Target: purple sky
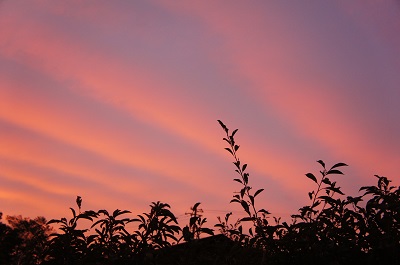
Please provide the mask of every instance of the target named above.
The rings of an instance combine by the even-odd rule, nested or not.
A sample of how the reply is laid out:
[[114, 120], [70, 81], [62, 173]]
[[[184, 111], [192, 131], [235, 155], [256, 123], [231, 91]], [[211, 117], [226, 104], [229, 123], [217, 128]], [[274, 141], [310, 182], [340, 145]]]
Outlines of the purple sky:
[[241, 146], [239, 158], [249, 164], [250, 184], [255, 188], [265, 188], [257, 203], [277, 216], [287, 217], [309, 202], [307, 194], [315, 186], [303, 175], [308, 172], [318, 173], [320, 168], [315, 160], [322, 159], [330, 166], [337, 162], [345, 162], [351, 166], [344, 169], [345, 175], [335, 177], [345, 194], [356, 196], [361, 186], [375, 184], [374, 174], [385, 175], [398, 186], [400, 155], [400, 5], [397, 1], [40, 1], [6, 1], [0, 3], [0, 211], [8, 215], [19, 214], [32, 217], [42, 215], [50, 219], [67, 215], [77, 195], [83, 196], [83, 209], [127, 209], [138, 215], [147, 210], [150, 203], [159, 200], [171, 204], [173, 212], [183, 220], [190, 206], [199, 201], [212, 225], [216, 222], [215, 216], [232, 211], [240, 218], [243, 214], [237, 206], [229, 203], [234, 191], [241, 189], [232, 179], [236, 177], [231, 157], [224, 149], [223, 132], [216, 120], [221, 119], [231, 129], [240, 128], [236, 139]]

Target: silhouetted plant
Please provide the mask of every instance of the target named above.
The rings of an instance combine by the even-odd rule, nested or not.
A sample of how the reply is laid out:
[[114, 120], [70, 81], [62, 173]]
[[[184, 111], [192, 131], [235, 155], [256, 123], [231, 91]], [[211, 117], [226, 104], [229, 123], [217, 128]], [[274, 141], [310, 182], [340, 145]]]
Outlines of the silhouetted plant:
[[202, 226], [207, 222], [207, 218], [202, 218], [202, 214], [203, 210], [198, 208], [201, 202], [197, 202], [192, 208], [191, 206], [191, 212], [189, 213], [190, 217], [189, 221], [189, 225], [186, 225], [182, 230], [183, 235], [183, 239], [187, 242], [192, 240], [195, 239], [200, 239], [201, 234], [215, 235], [212, 229], [204, 227]]
[[96, 234], [87, 236], [87, 242], [91, 257], [93, 257], [97, 261], [112, 263], [122, 259], [128, 259], [132, 258], [132, 250], [134, 246], [130, 233], [125, 229], [125, 225], [132, 220], [128, 218], [119, 219], [119, 217], [130, 212], [131, 211], [117, 209], [111, 214], [106, 210], [99, 210], [97, 213], [97, 217], [104, 216], [92, 224], [91, 228], [95, 228]]
[[367, 201], [365, 209], [360, 209], [361, 213], [364, 215], [367, 228], [365, 235], [368, 246], [367, 251], [371, 254], [371, 258], [375, 261], [390, 262], [400, 264], [400, 255], [399, 251], [400, 247], [400, 187], [390, 186], [391, 181], [385, 177], [376, 175], [375, 176], [378, 180], [377, 186], [365, 186], [360, 188], [360, 191], [365, 191], [363, 197], [368, 195], [373, 197]]
[[[255, 203], [255, 198], [265, 189], [259, 189], [253, 193], [252, 188], [249, 184], [249, 173], [246, 172], [247, 164], [242, 164], [237, 155], [237, 151], [239, 150], [240, 146], [236, 144], [234, 137], [238, 130], [236, 128], [230, 135], [227, 126], [222, 121], [218, 120], [226, 135], [227, 136], [222, 139], [228, 143], [228, 147], [224, 148], [234, 157], [235, 172], [241, 177], [233, 179], [242, 185], [242, 189], [233, 196], [232, 202], [240, 204], [248, 216], [239, 220], [239, 222], [244, 222], [251, 221], [254, 225], [255, 232], [252, 227], [248, 230], [251, 237], [249, 244], [259, 243], [259, 239], [265, 238], [268, 236], [264, 228], [268, 225], [267, 217], [270, 213], [264, 209], [257, 210]], [[243, 227], [239, 224], [236, 230], [226, 230], [247, 243], [248, 237], [243, 234]]]
[[[333, 166], [328, 170], [325, 167], [325, 163], [321, 160], [316, 161], [324, 168], [320, 172], [322, 178], [318, 181], [314, 174], [310, 173], [305, 174], [307, 177], [317, 184], [317, 188], [311, 192], [308, 193], [309, 197], [312, 201], [311, 205], [300, 208], [300, 215], [292, 215], [293, 218], [298, 218], [308, 223], [317, 221], [319, 214], [321, 214], [325, 208], [327, 204], [335, 204], [333, 197], [336, 193], [344, 195], [340, 188], [341, 187], [336, 187], [336, 181], [332, 182], [327, 176], [337, 174], [343, 174], [338, 168], [344, 166], [348, 166], [344, 163], [338, 163]], [[320, 191], [325, 191], [326, 195], [320, 195]], [[318, 209], [322, 202], [322, 209]]]
[[[58, 224], [62, 233], [54, 233], [50, 235], [52, 237], [49, 242], [49, 253], [54, 264], [79, 264], [83, 262], [87, 252], [87, 238], [85, 234], [89, 229], [79, 229], [77, 228], [79, 220], [84, 219], [89, 220], [93, 222], [93, 218], [95, 218], [99, 215], [93, 211], [87, 211], [77, 214], [75, 210], [71, 207], [70, 209], [72, 213], [72, 218], [68, 220], [64, 217], [60, 219], [52, 219], [46, 224]], [[80, 213], [81, 199], [78, 195], [77, 200], [77, 205]]]
[[[341, 260], [337, 257], [333, 257], [331, 253], [342, 253], [348, 250], [352, 250], [354, 254], [360, 255], [361, 250], [355, 248], [359, 239], [355, 229], [360, 221], [360, 215], [355, 212], [354, 208], [349, 210], [348, 205], [355, 207], [361, 199], [348, 197], [345, 201], [339, 198], [335, 198], [335, 194], [345, 195], [337, 185], [335, 181], [331, 181], [327, 176], [338, 174], [343, 174], [338, 168], [348, 165], [341, 163], [337, 163], [328, 170], [322, 160], [318, 160], [317, 162], [324, 168], [320, 171], [321, 177], [319, 180], [311, 173], [307, 173], [306, 177], [312, 180], [317, 185], [316, 189], [308, 193], [311, 203], [299, 209], [299, 214], [292, 215], [293, 220], [293, 224], [283, 223], [283, 231], [280, 235], [280, 251], [291, 254], [292, 259], [300, 259], [304, 262], [311, 262], [316, 258], [320, 261], [330, 260]], [[342, 260], [342, 262], [350, 262]]]
[[[47, 259], [45, 252], [49, 235], [52, 230], [46, 223], [46, 219], [43, 217], [36, 217], [35, 219], [25, 218], [19, 215], [20, 216], [6, 216], [7, 225], [0, 222], [0, 264], [40, 264]], [[2, 213], [0, 213], [0, 221], [2, 218]]]
[[39, 264], [46, 260], [45, 252], [49, 235], [52, 231], [51, 227], [47, 223], [46, 219], [43, 217], [37, 217], [34, 219], [26, 218], [22, 218], [22, 216], [7, 216], [6, 219], [10, 226], [16, 234], [19, 240], [18, 244], [15, 247], [12, 252], [12, 262], [9, 264]]
[[237, 242], [244, 243], [242, 244], [247, 244], [249, 239], [249, 236], [243, 233], [243, 226], [242, 228], [240, 219], [237, 219], [233, 224], [230, 220], [231, 215], [232, 217], [232, 212], [228, 212], [225, 216], [223, 221], [220, 216], [217, 217], [218, 221], [218, 223], [214, 226], [219, 228], [219, 232], [229, 238]]
[[159, 202], [154, 202], [150, 205], [151, 209], [150, 213], [143, 213], [143, 215], [138, 215], [138, 218], [136, 218], [131, 221], [139, 223], [138, 228], [134, 233], [138, 240], [135, 249], [135, 253], [140, 253], [146, 250], [151, 250], [171, 246], [171, 242], [173, 243], [178, 241], [175, 235], [178, 234], [181, 229], [177, 224], [178, 224], [177, 220], [175, 216], [169, 209], [171, 205], [164, 203]]
[[3, 214], [0, 211], [0, 264], [12, 264], [12, 259], [13, 249], [16, 247], [20, 240], [16, 231], [15, 231], [9, 226], [1, 222]]
[[[201, 235], [214, 235], [213, 230], [205, 227], [206, 220], [197, 202], [191, 209], [189, 223], [182, 229], [167, 203], [153, 202], [149, 213], [144, 213], [133, 219], [125, 217], [130, 211], [118, 209], [112, 212], [105, 210], [81, 212], [82, 197], [77, 196], [76, 201], [78, 209], [71, 208], [72, 218], [53, 219], [46, 223], [42, 216], [32, 220], [18, 216], [7, 217], [8, 225], [0, 223], [0, 264], [181, 264], [197, 264], [214, 262], [221, 264], [400, 264], [400, 188], [390, 185], [392, 181], [385, 177], [376, 175], [378, 181], [376, 186], [364, 186], [359, 189], [365, 193], [357, 197], [345, 196], [341, 189], [333, 179], [335, 175], [343, 175], [341, 168], [348, 165], [341, 163], [337, 163], [328, 169], [322, 160], [316, 161], [323, 167], [318, 178], [313, 173], [307, 173], [306, 177], [315, 183], [315, 189], [308, 193], [310, 204], [300, 208], [297, 214], [293, 214], [291, 224], [274, 217], [274, 225], [268, 221], [269, 212], [256, 206], [256, 198], [264, 189], [258, 189], [254, 192], [249, 183], [249, 175], [246, 164], [242, 163], [237, 154], [239, 147], [234, 138], [237, 130], [230, 133], [228, 128], [222, 122], [218, 121], [227, 136], [222, 139], [229, 144], [226, 149], [234, 158], [235, 171], [240, 177], [233, 179], [241, 185], [240, 191], [234, 193], [231, 203], [239, 204], [247, 216], [231, 223], [232, 213], [227, 213], [223, 219], [219, 217], [216, 225], [221, 235], [202, 241]], [[180, 257], [168, 258], [168, 247], [179, 243], [182, 238], [187, 242], [178, 246], [175, 251]], [[90, 229], [77, 228], [84, 219], [92, 222]], [[191, 255], [199, 255], [200, 248], [206, 248], [202, 255], [210, 255], [197, 259], [190, 260]], [[137, 230], [130, 233], [125, 226], [132, 222], [137, 224]], [[219, 246], [213, 251], [207, 248], [207, 242], [218, 242]], [[50, 224], [56, 224], [60, 233], [52, 233], [49, 237]], [[250, 226], [248, 232], [243, 230], [244, 223]], [[221, 257], [215, 255], [221, 251], [226, 254]], [[183, 235], [177, 239], [181, 231]]]
[[[343, 163], [338, 163], [328, 169], [322, 160], [317, 161], [322, 167], [321, 176], [318, 180], [313, 173], [307, 173], [306, 177], [315, 182], [317, 186], [315, 190], [308, 193], [311, 203], [299, 209], [299, 213], [292, 215], [292, 223], [280, 222], [280, 218], [275, 218], [275, 225], [271, 225], [266, 219], [267, 212], [257, 210], [254, 201], [256, 196], [264, 190], [260, 189], [252, 195], [248, 179], [249, 175], [246, 171], [247, 164], [242, 165], [236, 154], [240, 146], [235, 143], [234, 136], [237, 130], [229, 134], [229, 129], [222, 122], [218, 121], [227, 135], [224, 139], [229, 145], [226, 149], [234, 158], [235, 170], [241, 177], [234, 180], [240, 183], [243, 187], [231, 202], [239, 203], [248, 216], [239, 220], [234, 224], [229, 224], [230, 213], [226, 215], [225, 220], [218, 219], [220, 232], [240, 242], [264, 249], [270, 263], [277, 263], [284, 262], [301, 264], [305, 262], [322, 263], [329, 261], [341, 264], [365, 262], [368, 257], [384, 257], [395, 256], [397, 261], [399, 255], [394, 255], [394, 249], [399, 249], [400, 230], [399, 225], [399, 195], [400, 191], [393, 186], [389, 186], [390, 181], [383, 177], [377, 176], [379, 180], [377, 186], [362, 187], [361, 190], [367, 190], [363, 196], [343, 198], [344, 194], [336, 182], [331, 180], [332, 176], [344, 174], [338, 169], [347, 165]], [[240, 223], [244, 221], [252, 221], [255, 229], [253, 235], [251, 227], [248, 235], [244, 234]], [[358, 205], [368, 193], [374, 195], [372, 199], [368, 201], [366, 209]], [[385, 249], [385, 255], [379, 254], [379, 249]], [[372, 255], [366, 256], [366, 252]], [[259, 216], [260, 211], [263, 216]]]

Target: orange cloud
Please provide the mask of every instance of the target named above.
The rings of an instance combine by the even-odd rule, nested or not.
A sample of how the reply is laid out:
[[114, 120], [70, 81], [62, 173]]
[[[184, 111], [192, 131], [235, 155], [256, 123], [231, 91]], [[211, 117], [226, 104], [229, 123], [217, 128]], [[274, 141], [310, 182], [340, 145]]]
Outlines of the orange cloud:
[[[185, 104], [179, 95], [164, 95], [168, 100], [163, 100], [164, 96], [153, 97], [154, 91], [163, 93], [174, 90], [170, 88], [160, 90], [155, 88], [166, 86], [161, 82], [138, 68], [132, 70], [132, 65], [124, 65], [112, 58], [100, 54], [93, 56], [93, 51], [89, 57], [89, 48], [72, 43], [68, 43], [68, 39], [61, 41], [62, 37], [52, 37], [41, 45], [37, 45], [36, 51], [24, 46], [19, 47], [35, 58], [41, 56], [41, 62], [45, 61], [45, 69], [40, 65], [33, 63], [32, 67], [39, 68], [40, 72], [44, 70], [50, 74], [62, 80], [72, 77], [85, 85], [76, 87], [77, 93], [82, 94], [82, 88], [84, 96], [92, 96], [97, 99], [129, 112], [134, 118], [146, 123], [150, 122], [154, 126], [161, 127], [169, 132], [175, 133], [190, 140], [197, 145], [216, 154], [221, 154], [218, 139], [209, 132], [205, 131], [200, 127], [207, 127], [211, 120], [216, 118], [209, 114], [199, 116], [198, 113], [185, 113], [180, 110], [199, 109], [203, 114], [208, 111], [200, 106], [193, 108], [185, 108]], [[57, 71], [57, 65], [60, 61], [64, 63], [62, 72]], [[178, 168], [170, 175], [179, 175], [182, 169]], [[83, 63], [75, 64], [82, 58], [88, 58]], [[106, 68], [101, 68], [102, 61], [107, 61]], [[22, 43], [17, 43], [13, 46], [15, 50]], [[76, 124], [89, 124], [89, 121], [83, 121]], [[158, 158], [151, 154], [155, 160], [162, 160], [162, 156]], [[71, 112], [71, 117], [80, 116]], [[71, 129], [65, 128], [61, 130], [66, 132]], [[86, 139], [84, 145], [91, 144]], [[83, 128], [79, 125], [80, 135]], [[47, 122], [47, 127], [54, 127]], [[167, 116], [164, 110], [169, 110]], [[104, 132], [99, 127], [98, 132]], [[64, 53], [58, 53], [59, 49]], [[86, 133], [88, 137], [92, 133]], [[100, 149], [106, 150], [105, 146]], [[42, 25], [41, 30], [46, 27]], [[143, 165], [142, 161], [137, 163]], [[154, 108], [148, 106], [158, 106]], [[53, 120], [58, 119], [54, 116]], [[29, 127], [34, 126], [30, 123]], [[69, 140], [77, 142], [73, 139]]]
[[[350, 53], [345, 40], [353, 27], [343, 30], [324, 17], [321, 22], [329, 28], [326, 35], [314, 21], [319, 12], [311, 12], [306, 5], [296, 9], [277, 2], [258, 6], [236, 2], [228, 6], [217, 3], [155, 1], [150, 4], [126, 4], [125, 8], [113, 5], [93, 7], [81, 2], [78, 9], [61, 3], [31, 7], [34, 12], [28, 6], [0, 16], [0, 33], [0, 79], [2, 83], [0, 90], [0, 126], [9, 130], [1, 130], [6, 143], [1, 145], [0, 157], [8, 163], [6, 179], [32, 187], [31, 198], [40, 191], [49, 194], [52, 190], [62, 196], [77, 189], [97, 198], [99, 203], [129, 205], [125, 200], [151, 201], [158, 197], [174, 204], [182, 212], [195, 202], [206, 196], [203, 203], [226, 209], [233, 190], [239, 189], [231, 180], [234, 176], [233, 166], [221, 140], [223, 134], [215, 119], [221, 119], [240, 129], [240, 158], [247, 162], [255, 187], [266, 187], [266, 192], [260, 198], [270, 211], [283, 212], [300, 206], [298, 197], [304, 193], [304, 203], [307, 203], [306, 191], [312, 188], [312, 183], [304, 181], [304, 172], [320, 169], [311, 163], [317, 159], [341, 160], [355, 166], [355, 182], [344, 180], [349, 186], [370, 175], [373, 165], [394, 176], [398, 158], [398, 144], [392, 139], [399, 128], [381, 120], [381, 112], [377, 113], [369, 104], [378, 98], [382, 104], [393, 106], [394, 90], [384, 97], [373, 91], [370, 80], [360, 81], [366, 73], [373, 73], [380, 65], [378, 59], [376, 68], [359, 68], [358, 61], [364, 51]], [[347, 21], [348, 17], [336, 8], [322, 11]], [[375, 128], [377, 124], [391, 127], [384, 134]], [[105, 191], [115, 199], [111, 202], [98, 194]], [[80, 189], [73, 183], [75, 179], [86, 183]], [[350, 37], [356, 46], [359, 35]], [[58, 180], [67, 175], [68, 184]], [[37, 177], [45, 171], [48, 178]], [[393, 121], [397, 114], [389, 114]]]

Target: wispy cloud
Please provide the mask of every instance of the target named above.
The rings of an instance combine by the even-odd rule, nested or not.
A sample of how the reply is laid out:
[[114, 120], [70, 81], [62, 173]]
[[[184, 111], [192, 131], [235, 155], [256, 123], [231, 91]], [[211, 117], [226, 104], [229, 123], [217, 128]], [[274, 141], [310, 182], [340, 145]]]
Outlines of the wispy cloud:
[[[207, 209], [228, 210], [230, 197], [237, 186], [230, 180], [235, 176], [228, 153], [224, 152], [223, 133], [215, 121], [222, 118], [232, 129], [239, 128], [240, 158], [248, 164], [254, 186], [267, 189], [260, 199], [271, 212], [289, 213], [308, 202], [306, 193], [313, 185], [305, 181], [304, 172], [320, 170], [314, 162], [320, 158], [332, 163], [342, 161], [352, 165], [343, 181], [348, 190], [355, 190], [375, 173], [396, 177], [399, 144], [396, 138], [400, 130], [398, 104], [400, 79], [395, 70], [399, 68], [399, 54], [394, 26], [381, 33], [378, 29], [397, 21], [390, 8], [381, 7], [384, 17], [366, 7], [359, 11], [342, 2], [303, 4], [277, 2], [231, 3], [191, 1], [187, 2], [153, 1], [144, 3], [122, 2], [33, 2], [22, 5], [10, 1], [2, 4], [0, 20], [0, 135], [0, 177], [5, 184], [1, 187], [1, 198], [8, 198], [8, 208], [1, 211], [53, 216], [68, 208], [76, 195], [84, 195], [91, 207], [136, 207], [141, 212], [151, 200], [164, 200], [171, 203], [181, 215], [195, 202], [202, 201]], [[54, 211], [57, 204], [63, 205]]]

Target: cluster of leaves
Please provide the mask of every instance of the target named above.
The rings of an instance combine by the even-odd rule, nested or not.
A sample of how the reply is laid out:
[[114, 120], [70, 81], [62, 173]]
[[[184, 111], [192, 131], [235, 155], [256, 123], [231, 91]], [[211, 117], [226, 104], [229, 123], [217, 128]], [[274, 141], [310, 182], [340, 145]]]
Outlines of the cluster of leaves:
[[[229, 223], [230, 213], [216, 225], [221, 232], [235, 240], [239, 240], [245, 245], [260, 249], [264, 253], [269, 263], [302, 264], [306, 263], [321, 264], [329, 263], [338, 264], [369, 264], [394, 262], [399, 265], [400, 259], [400, 187], [390, 186], [390, 181], [385, 177], [376, 175], [378, 182], [376, 186], [367, 186], [359, 188], [363, 195], [357, 197], [345, 196], [341, 189], [333, 179], [336, 175], [344, 175], [340, 168], [348, 166], [344, 163], [337, 163], [328, 169], [322, 160], [317, 161], [322, 167], [319, 179], [313, 173], [307, 173], [306, 177], [315, 183], [316, 188], [308, 194], [310, 204], [300, 208], [298, 213], [292, 215], [292, 221], [289, 225], [287, 222], [280, 223], [280, 219], [274, 217], [276, 224], [270, 224], [266, 218], [269, 213], [263, 209], [257, 210], [255, 206], [255, 197], [264, 190], [258, 190], [252, 195], [249, 183], [249, 174], [245, 172], [247, 164], [242, 165], [237, 155], [239, 147], [235, 142], [234, 137], [238, 130], [234, 130], [230, 135], [226, 125], [218, 121], [227, 136], [222, 139], [228, 143], [226, 150], [233, 156], [236, 171], [242, 178], [233, 180], [241, 184], [241, 190], [233, 195], [234, 199], [231, 202], [240, 204], [249, 217], [239, 219], [233, 224]], [[243, 233], [242, 222], [253, 221], [254, 232], [251, 227], [248, 233]]]
[[[200, 238], [204, 234], [213, 235], [213, 230], [202, 226], [207, 220], [196, 214], [200, 203], [196, 203], [192, 208], [193, 212], [189, 224], [183, 230], [188, 227], [191, 236], [185, 238], [175, 216], [170, 209], [170, 205], [160, 202], [153, 202], [148, 213], [139, 214], [136, 218], [129, 218], [125, 216], [131, 212], [127, 210], [116, 210], [110, 213], [106, 210], [92, 211], [92, 210], [81, 212], [82, 197], [78, 196], [76, 202], [79, 209], [70, 208], [72, 218], [53, 219], [47, 222], [42, 216], [33, 220], [19, 216], [15, 217], [7, 216], [8, 225], [0, 222], [0, 264], [125, 264], [129, 263], [142, 264], [153, 257], [157, 251], [172, 246], [182, 241], [189, 241]], [[130, 222], [137, 228], [130, 232], [127, 226]], [[54, 231], [50, 225], [57, 225], [58, 231]], [[90, 223], [90, 228], [80, 229], [84, 226]]]
[[[400, 264], [400, 188], [392, 185], [390, 180], [385, 177], [376, 175], [378, 185], [361, 187], [362, 194], [356, 197], [346, 196], [334, 179], [343, 174], [342, 169], [348, 165], [340, 162], [328, 168], [322, 160], [317, 161], [322, 169], [317, 176], [309, 172], [304, 176], [315, 184], [315, 189], [308, 192], [309, 204], [300, 208], [298, 213], [292, 215], [291, 222], [281, 222], [279, 218], [273, 217], [274, 223], [270, 222], [270, 213], [256, 204], [257, 198], [265, 189], [252, 189], [247, 164], [241, 162], [237, 153], [240, 147], [235, 141], [236, 129], [231, 134], [225, 123], [219, 122], [226, 136], [222, 139], [229, 145], [225, 149], [231, 154], [237, 177], [233, 180], [241, 185], [239, 191], [234, 193], [231, 202], [239, 205], [245, 213], [245, 217], [232, 222], [232, 213], [227, 213], [215, 226], [221, 234], [204, 241], [198, 240], [206, 235], [214, 235], [214, 230], [206, 227], [207, 219], [203, 217], [199, 202], [194, 204], [189, 213], [189, 223], [181, 228], [169, 205], [158, 201], [151, 204], [149, 212], [137, 215], [134, 219], [127, 216], [131, 211], [118, 209], [112, 212], [105, 210], [81, 212], [82, 198], [78, 196], [76, 200], [77, 209], [71, 208], [71, 218], [52, 219], [48, 222], [42, 217], [31, 219], [18, 216], [6, 216], [8, 225], [0, 222], [0, 264], [200, 264], [213, 262], [220, 264], [387, 264]], [[178, 257], [173, 258], [167, 253], [175, 252]], [[58, 226], [56, 231], [49, 225]], [[214, 250], [210, 248], [209, 244], [214, 244]], [[175, 245], [174, 252], [170, 247]]]
[[[0, 222], [0, 264], [39, 264], [44, 260], [50, 233], [54, 232], [48, 224], [44, 217], [38, 217], [34, 219], [24, 218], [21, 216], [6, 216], [6, 220], [9, 225]], [[0, 213], [0, 221], [2, 218], [2, 213]]]
[[184, 241], [189, 242], [195, 239], [199, 239], [202, 234], [214, 235], [214, 233], [212, 229], [205, 227], [203, 227], [206, 222], [207, 222], [207, 218], [202, 218], [202, 214], [203, 210], [199, 208], [200, 202], [196, 202], [192, 208], [191, 206], [191, 212], [189, 213], [190, 217], [189, 221], [189, 225], [187, 225], [182, 229]]
[[[137, 215], [137, 217], [132, 219], [124, 216], [131, 212], [127, 210], [115, 210], [112, 214], [105, 210], [93, 211], [87, 211], [77, 214], [73, 207], [71, 210], [73, 216], [69, 221], [65, 218], [50, 220], [49, 224], [54, 223], [59, 224], [62, 233], [58, 233], [52, 234], [49, 247], [49, 262], [45, 264], [122, 264], [135, 262], [140, 263], [153, 256], [156, 250], [162, 249], [178, 243], [182, 237], [179, 237], [182, 231], [175, 216], [170, 209], [170, 205], [158, 201], [154, 202], [150, 205], [150, 212]], [[83, 230], [77, 229], [77, 223], [81, 218], [92, 222], [91, 229], [87, 229]], [[190, 225], [193, 229], [192, 232], [199, 236], [204, 231], [213, 233], [201, 227], [195, 227], [191, 221]], [[136, 224], [137, 229], [133, 232], [129, 232], [126, 226], [128, 223]], [[199, 203], [194, 206], [198, 208]]]
[[[235, 224], [227, 226], [229, 222], [230, 212], [225, 217], [225, 222], [221, 222], [221, 219], [219, 218], [220, 223], [216, 225], [224, 233], [234, 239], [244, 243], [246, 245], [252, 245], [261, 243], [260, 238], [266, 238], [268, 232], [264, 228], [268, 227], [267, 215], [271, 214], [266, 209], [257, 209], [255, 202], [255, 198], [265, 190], [263, 189], [259, 189], [253, 193], [251, 185], [249, 187], [249, 173], [246, 172], [247, 164], [241, 162], [237, 155], [237, 151], [239, 150], [240, 146], [236, 144], [234, 137], [238, 130], [234, 130], [230, 135], [229, 130], [219, 119], [218, 121], [227, 136], [222, 139], [229, 144], [225, 149], [234, 157], [235, 172], [241, 177], [233, 180], [240, 183], [242, 187], [240, 191], [235, 193], [231, 202], [240, 204], [244, 211], [246, 212], [247, 216], [237, 221]], [[242, 222], [252, 222], [253, 226], [249, 228], [249, 235], [243, 233], [243, 229]]]

